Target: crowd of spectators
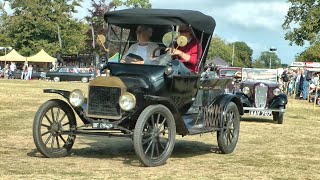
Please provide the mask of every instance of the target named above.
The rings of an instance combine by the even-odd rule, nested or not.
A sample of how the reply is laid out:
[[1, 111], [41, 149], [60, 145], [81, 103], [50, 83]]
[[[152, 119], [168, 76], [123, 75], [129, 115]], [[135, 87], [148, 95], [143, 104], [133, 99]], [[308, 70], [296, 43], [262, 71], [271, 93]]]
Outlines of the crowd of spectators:
[[303, 68], [299, 68], [295, 70], [285, 68], [281, 76], [281, 79], [283, 87], [283, 91], [287, 93], [291, 96], [291, 95], [295, 95], [295, 98], [298, 99], [308, 100], [309, 99], [309, 95], [313, 93], [314, 94], [316, 90], [316, 88], [319, 84], [319, 82], [320, 72], [311, 72], [305, 67]]

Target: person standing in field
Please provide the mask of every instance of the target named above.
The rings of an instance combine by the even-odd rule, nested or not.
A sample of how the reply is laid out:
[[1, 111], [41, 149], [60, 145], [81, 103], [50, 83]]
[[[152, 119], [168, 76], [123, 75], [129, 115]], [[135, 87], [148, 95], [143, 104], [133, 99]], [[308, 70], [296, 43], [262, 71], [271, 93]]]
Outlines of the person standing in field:
[[26, 80], [31, 80], [33, 68], [32, 65], [28, 65], [30, 66], [27, 68], [27, 75]]
[[26, 79], [27, 78], [28, 70], [28, 66], [24, 65], [21, 72], [21, 80]]

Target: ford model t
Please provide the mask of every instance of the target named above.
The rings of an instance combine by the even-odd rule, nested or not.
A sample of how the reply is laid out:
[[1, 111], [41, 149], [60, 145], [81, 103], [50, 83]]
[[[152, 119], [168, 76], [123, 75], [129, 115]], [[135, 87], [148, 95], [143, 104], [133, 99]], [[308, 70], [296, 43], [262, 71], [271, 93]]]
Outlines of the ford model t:
[[240, 84], [240, 88], [235, 94], [242, 100], [244, 112], [250, 115], [254, 116], [273, 117], [273, 120], [281, 125], [283, 122], [283, 115], [284, 115], [287, 102], [287, 96], [280, 91], [278, 80], [278, 74], [276, 69], [268, 69], [246, 68], [242, 68], [242, 81]]
[[[133, 138], [135, 153], [144, 166], [156, 166], [164, 164], [171, 154], [175, 143], [175, 138], [177, 134], [182, 136], [216, 132], [219, 150], [224, 154], [233, 153], [239, 137], [240, 115], [244, 114], [240, 99], [234, 95], [224, 93], [224, 89], [230, 80], [217, 79], [205, 80], [200, 80], [200, 75], [203, 70], [215, 25], [214, 19], [199, 12], [186, 10], [134, 9], [129, 9], [110, 12], [104, 15], [108, 26], [108, 31], [105, 46], [108, 51], [118, 48], [119, 63], [106, 62], [99, 65], [101, 72], [106, 68], [110, 72], [108, 76], [100, 76], [89, 82], [88, 93], [87, 97], [81, 90], [70, 91], [51, 89], [45, 89], [43, 93], [55, 93], [63, 96], [65, 100], [53, 99], [46, 102], [39, 108], [34, 120], [33, 131], [34, 142], [37, 148], [45, 157], [62, 157], [67, 155], [74, 143], [77, 135], [99, 135], [109, 137], [119, 136]], [[172, 47], [173, 52], [180, 46], [185, 46], [187, 42], [186, 37], [180, 36], [179, 29], [183, 26], [187, 26], [201, 49], [197, 55], [197, 65], [194, 72], [186, 74], [175, 74], [172, 67], [173, 57], [165, 48]], [[160, 46], [154, 50], [152, 59], [157, 59], [155, 63], [120, 63], [120, 58], [132, 44], [136, 42], [136, 30], [139, 25], [147, 25], [153, 28], [153, 34], [150, 40]], [[77, 124], [76, 115], [82, 120], [81, 125]], [[133, 55], [131, 60], [139, 57]]]

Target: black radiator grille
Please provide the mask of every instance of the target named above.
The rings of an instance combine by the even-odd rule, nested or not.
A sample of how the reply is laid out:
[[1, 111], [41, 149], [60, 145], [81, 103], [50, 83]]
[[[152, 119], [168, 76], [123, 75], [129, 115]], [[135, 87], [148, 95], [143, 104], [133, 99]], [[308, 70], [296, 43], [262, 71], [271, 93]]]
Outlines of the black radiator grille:
[[88, 114], [91, 116], [120, 116], [120, 113], [119, 98], [121, 94], [121, 90], [120, 88], [96, 86], [91, 86], [89, 89], [88, 110]]

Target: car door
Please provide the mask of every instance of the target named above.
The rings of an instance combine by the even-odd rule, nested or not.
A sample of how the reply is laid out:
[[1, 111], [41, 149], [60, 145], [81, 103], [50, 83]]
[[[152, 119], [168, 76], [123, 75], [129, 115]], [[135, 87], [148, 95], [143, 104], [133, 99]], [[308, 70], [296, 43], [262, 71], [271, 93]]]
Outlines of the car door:
[[69, 68], [63, 67], [64, 68], [60, 68], [58, 74], [58, 75], [60, 79], [60, 81], [66, 81], [69, 79], [67, 78], [68, 74]]
[[79, 73], [77, 69], [78, 68], [69, 68], [69, 72], [68, 77], [69, 81], [80, 81], [81, 78]]

